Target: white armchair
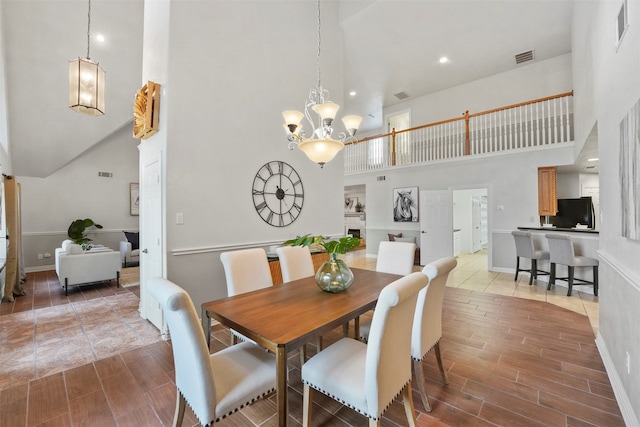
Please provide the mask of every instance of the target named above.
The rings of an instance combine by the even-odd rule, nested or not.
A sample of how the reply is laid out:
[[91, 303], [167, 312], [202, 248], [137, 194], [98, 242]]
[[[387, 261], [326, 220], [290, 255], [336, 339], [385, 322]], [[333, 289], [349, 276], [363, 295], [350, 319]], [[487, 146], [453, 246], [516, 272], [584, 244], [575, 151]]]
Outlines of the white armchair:
[[124, 241], [120, 241], [120, 245], [119, 247], [121, 262], [125, 268], [129, 265], [135, 263], [139, 263], [139, 257], [140, 251], [138, 247], [139, 241], [139, 232], [124, 232], [126, 240]]
[[73, 285], [81, 285], [104, 281], [115, 280], [119, 288], [119, 282], [121, 266], [119, 253], [108, 248], [93, 249], [89, 251], [83, 251], [80, 245], [74, 244], [70, 241], [65, 241], [61, 248], [56, 249], [55, 254], [55, 260], [56, 270], [60, 283], [65, 288], [65, 296], [68, 292], [68, 286]]

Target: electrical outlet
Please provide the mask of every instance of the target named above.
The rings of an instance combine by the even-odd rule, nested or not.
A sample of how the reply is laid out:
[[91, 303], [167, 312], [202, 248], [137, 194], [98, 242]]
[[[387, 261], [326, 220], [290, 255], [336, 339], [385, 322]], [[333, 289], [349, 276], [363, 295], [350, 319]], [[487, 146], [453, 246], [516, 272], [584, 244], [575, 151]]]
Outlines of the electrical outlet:
[[42, 260], [43, 258], [43, 254], [37, 254], [37, 258], [38, 260]]
[[531, 216], [529, 219], [529, 222], [533, 224], [534, 222], [535, 224], [535, 217]]
[[630, 375], [630, 367], [631, 361], [630, 356], [628, 351], [627, 350], [626, 355], [625, 363], [627, 374], [628, 375]]

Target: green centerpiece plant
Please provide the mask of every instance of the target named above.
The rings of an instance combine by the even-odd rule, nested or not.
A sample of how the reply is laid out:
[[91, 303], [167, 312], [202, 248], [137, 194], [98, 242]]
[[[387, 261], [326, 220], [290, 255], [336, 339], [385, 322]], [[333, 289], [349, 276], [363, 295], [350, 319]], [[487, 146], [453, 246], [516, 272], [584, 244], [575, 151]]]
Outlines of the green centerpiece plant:
[[68, 229], [68, 237], [76, 243], [82, 246], [83, 250], [88, 250], [89, 246], [88, 243], [92, 240], [85, 235], [86, 228], [94, 227], [99, 229], [103, 229], [103, 226], [94, 222], [92, 219], [87, 218], [85, 219], [77, 219], [72, 222]]
[[322, 248], [329, 255], [329, 259], [322, 264], [316, 273], [315, 278], [317, 285], [324, 291], [333, 293], [337, 293], [345, 291], [352, 285], [354, 278], [353, 273], [349, 268], [344, 261], [338, 258], [338, 254], [345, 254], [348, 250], [352, 250], [360, 244], [360, 239], [353, 237], [345, 237], [335, 240], [328, 240], [323, 236], [304, 235], [284, 242], [285, 245], [298, 246], [309, 246]]

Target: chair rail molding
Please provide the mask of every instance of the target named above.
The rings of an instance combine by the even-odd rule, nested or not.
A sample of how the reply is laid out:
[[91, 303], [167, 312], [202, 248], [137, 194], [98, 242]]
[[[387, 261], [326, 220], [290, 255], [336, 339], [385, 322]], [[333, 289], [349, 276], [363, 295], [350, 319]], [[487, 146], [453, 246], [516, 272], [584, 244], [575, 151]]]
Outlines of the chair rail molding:
[[[218, 252], [244, 249], [258, 247], [262, 247], [274, 245], [282, 245], [285, 240], [270, 240], [272, 241], [251, 242], [231, 244], [221, 245], [213, 245], [200, 247], [172, 249], [170, 252], [174, 256], [178, 256], [193, 255], [205, 253]], [[331, 239], [336, 238], [343, 237], [343, 234], [333, 234], [326, 236]]]

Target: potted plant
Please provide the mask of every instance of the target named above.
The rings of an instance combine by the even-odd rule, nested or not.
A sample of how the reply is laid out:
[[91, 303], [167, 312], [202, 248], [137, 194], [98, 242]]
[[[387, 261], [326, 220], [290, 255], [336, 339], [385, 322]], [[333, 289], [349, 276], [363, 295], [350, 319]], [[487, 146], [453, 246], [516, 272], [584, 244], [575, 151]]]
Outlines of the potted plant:
[[76, 243], [82, 246], [84, 251], [88, 249], [88, 243], [92, 240], [85, 235], [85, 230], [90, 227], [94, 227], [99, 229], [103, 229], [103, 226], [94, 222], [92, 219], [87, 218], [85, 219], [77, 219], [72, 222], [68, 229], [68, 237]]
[[353, 249], [359, 245], [360, 241], [358, 238], [350, 237], [345, 237], [335, 240], [327, 240], [322, 236], [303, 235], [284, 242], [285, 245], [298, 246], [314, 246], [322, 248], [329, 256], [329, 260], [325, 261], [320, 267], [316, 273], [315, 278], [317, 285], [324, 291], [334, 293], [342, 292], [348, 289], [353, 282], [354, 277], [352, 272], [343, 260], [337, 258], [338, 254], [344, 254], [349, 250]]

